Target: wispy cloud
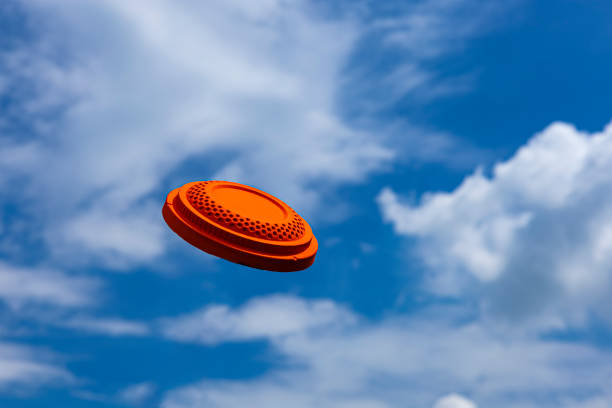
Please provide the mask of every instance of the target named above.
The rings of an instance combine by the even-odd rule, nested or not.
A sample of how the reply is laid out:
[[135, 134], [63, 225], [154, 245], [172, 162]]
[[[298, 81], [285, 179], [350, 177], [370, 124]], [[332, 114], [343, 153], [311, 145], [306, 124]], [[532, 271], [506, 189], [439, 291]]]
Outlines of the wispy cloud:
[[321, 300], [308, 302], [291, 296], [278, 295], [252, 299], [240, 309], [233, 310], [225, 305], [214, 305], [208, 306], [201, 310], [181, 316], [160, 320], [162, 333], [170, 339], [208, 344], [213, 344], [230, 341], [241, 341], [273, 337], [281, 337], [308, 330], [323, 329], [331, 325], [336, 325], [343, 321], [346, 324], [353, 323], [354, 316], [343, 308], [328, 300]]
[[0, 387], [4, 392], [13, 393], [21, 393], [43, 385], [64, 385], [73, 383], [75, 379], [73, 375], [56, 362], [52, 354], [42, 349], [32, 348], [16, 344], [0, 342]]
[[[228, 178], [262, 187], [308, 211], [318, 204], [318, 193], [308, 185], [315, 179], [331, 184], [361, 180], [393, 158], [392, 152], [381, 141], [347, 126], [335, 114], [334, 99], [338, 73], [359, 32], [349, 20], [327, 20], [308, 10], [312, 7], [301, 1], [271, 2], [256, 10], [238, 2], [172, 3], [159, 1], [142, 3], [113, 1], [93, 4], [31, 1], [24, 4], [36, 41], [10, 50], [3, 54], [5, 92], [12, 102], [10, 114], [32, 125], [30, 130], [37, 140], [37, 160], [21, 160], [15, 171], [27, 174], [24, 193], [36, 228], [43, 231], [49, 247], [62, 259], [93, 257], [114, 267], [126, 267], [126, 262], [149, 260], [163, 253], [163, 229], [159, 221], [159, 197], [151, 194], [170, 186], [162, 182], [190, 158], [193, 165], [190, 178]], [[227, 153], [228, 161], [214, 165], [211, 159], [220, 150]], [[14, 149], [28, 150], [19, 144]]]
[[146, 323], [113, 317], [98, 317], [93, 313], [102, 307], [107, 296], [106, 287], [102, 279], [80, 274], [73, 274], [42, 267], [20, 267], [0, 262], [0, 299], [8, 308], [2, 312], [5, 332], [21, 331], [23, 323], [27, 322], [28, 326], [59, 327], [82, 332], [112, 336], [140, 336], [149, 334], [150, 329]]
[[[277, 297], [264, 298], [235, 309], [225, 308], [218, 320], [224, 322], [224, 317], [231, 316], [228, 324], [234, 327], [247, 327], [256, 321], [257, 329], [242, 330], [246, 335], [236, 335], [234, 331], [216, 329], [214, 325], [200, 323], [220, 341], [246, 341], [256, 338], [267, 338], [275, 351], [284, 358], [280, 366], [255, 379], [239, 380], [205, 379], [201, 382], [170, 391], [161, 405], [165, 408], [178, 408], [200, 406], [229, 408], [247, 405], [278, 407], [290, 405], [294, 407], [402, 407], [406, 406], [472, 408], [476, 405], [503, 407], [558, 407], [563, 401], [584, 402], [592, 398], [609, 398], [607, 384], [612, 356], [609, 352], [585, 345], [543, 340], [537, 336], [498, 331], [495, 326], [472, 320], [452, 309], [427, 310], [417, 316], [391, 316], [374, 324], [333, 303], [324, 308], [314, 307], [319, 302], [295, 298], [291, 302], [310, 306], [292, 312], [292, 308], [279, 308]], [[532, 395], [547, 395], [551, 398], [533, 403]], [[262, 308], [267, 310], [266, 317], [253, 320], [250, 316], [259, 316]], [[187, 335], [197, 341], [203, 334]], [[291, 316], [291, 330], [284, 322]], [[212, 344], [210, 338], [204, 337], [203, 343]], [[468, 395], [470, 399], [457, 395], [453, 391]], [[325, 326], [311, 323], [325, 321]], [[330, 314], [330, 310], [344, 311]]]
[[141, 405], [152, 396], [155, 391], [155, 385], [150, 382], [143, 382], [136, 384], [130, 385], [119, 392], [117, 398], [122, 403], [130, 405]]
[[51, 323], [54, 325], [79, 331], [112, 336], [143, 336], [149, 334], [150, 330], [148, 325], [143, 322], [134, 321], [118, 318], [92, 317], [90, 316], [75, 316], [73, 317], [65, 317]]
[[473, 0], [426, 0], [407, 3], [401, 2], [391, 5], [386, 17], [380, 18], [374, 22], [373, 29], [377, 29], [384, 33], [386, 42], [404, 48], [414, 58], [418, 60], [427, 60], [451, 52], [460, 52], [465, 46], [467, 41], [486, 32], [503, 23], [500, 19], [504, 12], [510, 12], [520, 1], [512, 0], [504, 3], [492, 2], [484, 3]]
[[116, 405], [127, 406], [141, 406], [149, 402], [156, 390], [156, 385], [152, 382], [140, 382], [142, 383], [131, 384], [120, 390], [114, 394], [107, 394], [94, 392], [87, 390], [75, 390], [71, 394], [80, 399]]
[[18, 267], [0, 262], [0, 298], [13, 309], [18, 309], [26, 306], [35, 305], [62, 307], [81, 307], [94, 305], [103, 284], [100, 280], [89, 276], [73, 275], [51, 269]]
[[348, 67], [348, 75], [344, 80], [346, 84], [347, 101], [352, 100], [346, 109], [362, 116], [386, 110], [405, 98], [409, 98], [415, 103], [426, 103], [438, 98], [468, 91], [472, 88], [476, 77], [476, 72], [447, 73], [438, 62], [457, 55], [464, 51], [470, 40], [504, 25], [502, 17], [515, 8], [519, 1], [497, 2], [479, 2], [472, 0], [426, 0], [411, 2], [369, 3], [359, 14], [363, 23], [361, 40], [365, 45], [355, 51], [355, 64]]
[[[0, 154], [0, 165], [5, 181], [20, 178], [20, 210], [31, 219], [29, 234], [41, 234], [54, 259], [72, 263], [91, 260], [118, 269], [164, 255], [164, 229], [159, 220], [159, 201], [165, 191], [187, 179], [226, 178], [255, 185], [282, 197], [307, 214], [317, 214], [322, 193], [329, 199], [338, 184], [361, 182], [399, 158], [397, 152], [427, 160], [448, 156], [448, 150], [458, 148], [452, 137], [441, 132], [418, 130], [408, 124], [373, 128], [374, 119], [363, 113], [348, 122], [337, 104], [346, 96], [345, 106], [357, 106], [360, 101], [391, 101], [427, 82], [427, 90], [456, 87], [439, 81], [422, 63], [428, 58], [451, 52], [482, 28], [495, 7], [476, 5], [472, 2], [428, 0], [411, 7], [399, 7], [393, 17], [382, 18], [369, 6], [361, 7], [362, 14], [339, 13], [330, 18], [310, 1], [270, 1], [257, 9], [239, 2], [180, 3], [111, 1], [100, 3], [30, 1], [22, 4], [29, 42], [16, 41], [2, 53], [2, 93], [10, 103], [1, 116], [0, 145], [10, 146], [11, 154]], [[351, 56], [371, 36], [384, 50], [395, 49], [404, 61], [388, 72], [374, 70], [376, 57], [352, 65]], [[464, 8], [476, 9], [467, 23], [456, 25]], [[407, 139], [422, 141], [420, 149], [407, 148]], [[15, 199], [8, 194], [2, 199], [10, 203]], [[226, 160], [213, 159], [220, 153]]]

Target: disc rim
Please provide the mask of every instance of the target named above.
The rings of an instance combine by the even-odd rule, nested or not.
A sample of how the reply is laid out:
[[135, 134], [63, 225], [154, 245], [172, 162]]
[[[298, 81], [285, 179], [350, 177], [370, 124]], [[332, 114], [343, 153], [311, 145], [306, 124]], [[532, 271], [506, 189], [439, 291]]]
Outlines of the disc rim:
[[[318, 243], [308, 223], [303, 219], [306, 229], [303, 237], [294, 241], [278, 241], [264, 240], [239, 233], [235, 231], [228, 229], [201, 215], [187, 200], [183, 201], [181, 192], [186, 190], [196, 182], [191, 182], [173, 190], [168, 194], [162, 210], [163, 219], [171, 229], [184, 240], [199, 249], [210, 254], [232, 262], [259, 269], [280, 272], [291, 272], [305, 269], [313, 264], [318, 248]], [[248, 247], [241, 246], [209, 233], [183, 217], [176, 209], [174, 203], [178, 198], [182, 205], [186, 205], [192, 214], [210, 224], [214, 224], [215, 228], [220, 228], [233, 235], [239, 235], [248, 242], [267, 241], [267, 243], [282, 244], [276, 246], [292, 248], [296, 246], [301, 241], [306, 241], [307, 245], [301, 252], [287, 255], [282, 255], [258, 251]], [[267, 193], [263, 192], [289, 208], [285, 203]], [[235, 185], [239, 183], [227, 182]], [[254, 189], [259, 192], [262, 190]]]

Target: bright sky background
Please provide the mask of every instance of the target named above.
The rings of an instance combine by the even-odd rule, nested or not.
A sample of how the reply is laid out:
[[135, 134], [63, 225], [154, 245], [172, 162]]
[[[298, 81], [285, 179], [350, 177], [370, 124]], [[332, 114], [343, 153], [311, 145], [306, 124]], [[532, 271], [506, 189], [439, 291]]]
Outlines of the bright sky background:
[[[612, 4], [609, 0], [503, 1], [451, 0], [388, 1], [260, 0], [160, 1], [5, 0], [0, 3], [0, 407], [337, 408], [612, 408]], [[190, 247], [167, 228], [160, 213], [166, 192], [191, 180], [222, 179], [253, 185], [280, 197], [308, 220], [321, 244], [315, 265], [305, 271], [287, 274], [260, 271], [220, 260]]]

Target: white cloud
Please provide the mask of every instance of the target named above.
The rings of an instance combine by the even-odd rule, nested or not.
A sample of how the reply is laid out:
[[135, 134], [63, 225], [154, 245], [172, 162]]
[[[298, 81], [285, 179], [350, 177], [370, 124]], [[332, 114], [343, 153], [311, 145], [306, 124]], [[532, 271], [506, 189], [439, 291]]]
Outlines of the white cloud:
[[[34, 222], [43, 232], [49, 246], [62, 259], [93, 256], [115, 267], [124, 267], [131, 261], [147, 261], [163, 253], [163, 226], [159, 215], [162, 197], [151, 194], [174, 186], [163, 181], [189, 159], [189, 178], [229, 178], [264, 188], [308, 212], [318, 206], [319, 190], [310, 187], [313, 181], [322, 181], [327, 185], [360, 181], [392, 159], [393, 154], [380, 139], [346, 126], [335, 113], [335, 97], [339, 72], [359, 33], [356, 23], [348, 19], [329, 20], [319, 15], [312, 4], [298, 1], [270, 1], [257, 9], [240, 2], [177, 3], [164, 1], [140, 2], [111, 1], [100, 3], [30, 1], [23, 3], [37, 42], [16, 47], [1, 56], [7, 68], [5, 90], [13, 102], [3, 119], [25, 121], [37, 138], [35, 161], [27, 144], [13, 147], [25, 159], [6, 164], [29, 176], [23, 192]], [[219, 152], [229, 157], [224, 162], [214, 159]], [[8, 126], [4, 133], [16, 132]], [[0, 169], [6, 160], [0, 158]]]
[[392, 223], [398, 234], [419, 237], [420, 254], [430, 267], [430, 288], [441, 293], [471, 293], [470, 287], [483, 290], [487, 307], [512, 319], [539, 316], [550, 323], [561, 319], [566, 323], [584, 323], [590, 312], [611, 320], [608, 295], [612, 282], [612, 212], [608, 203], [612, 197], [612, 124], [599, 133], [589, 134], [563, 123], [554, 123], [538, 134], [506, 161], [496, 164], [489, 178], [479, 169], [467, 178], [452, 192], [425, 193], [419, 203], [402, 202], [393, 191], [387, 188], [380, 193], [378, 200], [385, 220]]
[[433, 407], [434, 408], [477, 408], [476, 404], [464, 397], [458, 394], [450, 394], [437, 400]]
[[78, 331], [111, 336], [143, 336], [149, 334], [150, 328], [146, 323], [113, 317], [99, 317], [83, 314], [84, 310], [99, 307], [106, 295], [102, 280], [89, 276], [70, 274], [56, 270], [40, 268], [17, 267], [0, 261], [0, 299], [10, 308], [3, 318], [3, 330], [7, 333], [18, 333], [24, 330], [22, 323], [27, 320], [29, 327], [41, 326], [66, 328]]
[[132, 405], [139, 405], [144, 403], [148, 399], [152, 396], [155, 391], [155, 385], [150, 382], [143, 382], [136, 384], [130, 385], [119, 392], [117, 398], [121, 403]]
[[75, 379], [68, 371], [54, 363], [51, 355], [43, 350], [4, 342], [0, 342], [0, 387], [4, 392], [15, 393], [26, 391], [36, 387], [47, 385], [56, 385], [72, 383]]
[[[19, 143], [3, 140], [0, 136], [0, 187], [4, 187], [4, 184], [9, 181], [9, 177], [16, 177], [20, 176], [24, 169], [34, 166], [39, 158], [40, 153], [38, 144], [34, 142]], [[2, 91], [0, 90], [0, 96]]]
[[[364, 37], [371, 41], [377, 41], [377, 47], [369, 52], [360, 62], [350, 69], [352, 75], [346, 78], [349, 105], [346, 110], [357, 111], [361, 115], [383, 110], [407, 97], [417, 103], [424, 103], [442, 97], [468, 91], [472, 88], [477, 76], [475, 72], [466, 72], [453, 75], [439, 73], [431, 64], [436, 58], [452, 56], [464, 50], [471, 39], [503, 26], [507, 20], [500, 18], [512, 10], [518, 2], [514, 0], [503, 2], [480, 2], [472, 0], [426, 0], [413, 2], [394, 2], [381, 5], [372, 2], [371, 7], [379, 11], [376, 18], [368, 19], [364, 29]], [[418, 140], [418, 143], [412, 143], [412, 149], [422, 150], [428, 142], [408, 137], [409, 141]], [[414, 133], [416, 129], [407, 129], [405, 136]], [[461, 146], [454, 146], [453, 150], [466, 147], [464, 141]], [[368, 14], [371, 10], [366, 6], [362, 14]], [[428, 132], [427, 138], [435, 139], [435, 135]], [[411, 149], [407, 149], [406, 154], [410, 154]]]
[[[558, 407], [561, 401], [572, 401], [577, 404], [606, 397], [609, 379], [612, 374], [612, 355], [609, 351], [583, 345], [541, 339], [537, 336], [499, 331], [496, 327], [466, 319], [463, 313], [447, 309], [430, 310], [411, 316], [390, 316], [377, 323], [369, 323], [351, 312], [329, 313], [330, 308], [308, 307], [305, 312], [294, 313], [292, 328], [279, 334], [278, 324], [268, 324], [255, 330], [258, 338], [267, 338], [272, 348], [282, 359], [264, 375], [251, 379], [234, 380], [208, 379], [167, 392], [162, 404], [163, 408], [184, 408], [198, 406], [231, 408], [247, 405], [273, 407], [385, 407], [467, 407], [482, 406], [536, 408]], [[262, 298], [235, 309], [227, 309], [217, 320], [230, 316], [233, 325], [237, 319], [249, 324], [257, 313], [248, 311], [261, 309], [266, 303], [279, 314], [278, 297]], [[232, 331], [220, 330], [209, 324], [201, 325], [216, 334], [216, 341], [251, 340], [252, 334], [238, 336]], [[459, 390], [472, 398], [474, 402], [447, 393]], [[318, 302], [295, 298], [293, 302], [314, 305]], [[326, 321], [322, 327], [312, 322]], [[548, 397], [534, 399], [535, 394]], [[192, 336], [196, 341], [203, 335]], [[332, 303], [334, 309], [343, 309]]]
[[460, 51], [469, 39], [500, 25], [499, 21], [493, 17], [508, 11], [518, 2], [514, 0], [502, 3], [484, 3], [473, 0], [429, 0], [419, 2], [400, 4], [399, 8], [402, 12], [376, 22], [375, 26], [387, 33], [386, 41], [403, 48], [420, 60], [427, 60], [445, 53]]
[[[441, 89], [457, 89], [457, 84], [444, 84], [424, 69], [423, 60], [460, 49], [462, 44], [486, 26], [485, 20], [499, 7], [483, 6], [471, 1], [425, 1], [414, 7], [399, 7], [397, 17], [380, 20], [368, 6], [355, 7], [364, 13], [327, 15], [322, 4], [301, 0], [269, 0], [255, 8], [243, 2], [106, 1], [93, 3], [33, 0], [22, 4], [34, 41], [17, 44], [0, 55], [5, 68], [2, 91], [12, 103], [0, 114], [0, 138], [23, 139], [26, 133], [31, 141], [10, 144], [16, 159], [0, 158], [0, 169], [23, 176], [23, 208], [31, 218], [32, 233], [42, 233], [55, 258], [73, 261], [92, 258], [115, 268], [126, 268], [133, 262], [146, 262], [163, 254], [165, 229], [158, 214], [164, 191], [191, 179], [226, 178], [257, 186], [278, 195], [307, 215], [319, 214], [320, 197], [325, 194], [327, 207], [333, 205], [335, 185], [363, 181], [373, 172], [385, 170], [398, 155], [391, 147], [391, 138], [413, 158], [434, 159], [460, 147], [447, 135], [415, 129], [407, 124], [385, 128], [372, 126], [373, 120], [362, 114], [357, 128], [343, 120], [344, 105], [358, 106], [359, 101], [391, 102], [426, 82], [425, 88], [441, 95]], [[383, 54], [398, 46], [406, 56], [406, 62], [391, 73], [345, 69], [360, 38], [376, 36]], [[473, 9], [469, 19], [455, 18], [467, 9]], [[407, 140], [417, 140], [417, 148], [407, 146]], [[344, 93], [348, 102], [337, 105]]]
[[6, 304], [15, 309], [30, 305], [43, 305], [59, 307], [80, 307], [94, 305], [101, 289], [101, 282], [94, 278], [67, 274], [63, 272], [48, 269], [16, 267], [0, 262], [0, 297]]
[[62, 318], [52, 323], [55, 325], [81, 331], [112, 336], [141, 336], [149, 334], [149, 329], [148, 325], [142, 322], [126, 320], [119, 318], [106, 318], [82, 316], [74, 316], [76, 317]]
[[[130, 210], [119, 215], [102, 208], [96, 207], [67, 221], [59, 234], [52, 232], [48, 234], [49, 240], [55, 240], [53, 245], [57, 255], [61, 256], [70, 251], [68, 247], [76, 241], [96, 254], [104, 254], [106, 263], [110, 266], [120, 269], [125, 268], [130, 265], [125, 260], [146, 261], [163, 253], [163, 230], [161, 222], [153, 221], [159, 217], [158, 210], [150, 207], [137, 210]], [[70, 259], [74, 259], [77, 255], [70, 253]], [[59, 241], [63, 245], [58, 245]]]
[[330, 325], [343, 321], [347, 324], [352, 323], [354, 316], [347, 311], [329, 300], [306, 301], [290, 296], [277, 295], [253, 299], [239, 309], [233, 310], [225, 305], [213, 305], [187, 315], [161, 320], [161, 329], [166, 337], [177, 340], [214, 344], [227, 341], [240, 341], [272, 337], [285, 336], [307, 330], [323, 329]]
[[156, 390], [156, 385], [152, 382], [142, 382], [140, 383], [132, 384], [111, 395], [102, 393], [94, 392], [87, 390], [75, 390], [71, 392], [72, 395], [80, 399], [113, 405], [128, 406], [140, 406], [146, 404], [152, 397]]

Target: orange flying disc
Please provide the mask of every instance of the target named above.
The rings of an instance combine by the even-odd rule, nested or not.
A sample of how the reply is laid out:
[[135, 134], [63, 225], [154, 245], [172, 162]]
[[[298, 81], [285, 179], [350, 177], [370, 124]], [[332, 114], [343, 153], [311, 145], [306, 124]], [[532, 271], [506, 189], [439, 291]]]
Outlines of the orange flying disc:
[[289, 206], [277, 198], [253, 187], [226, 181], [195, 181], [169, 192], [161, 213], [169, 227], [183, 239], [194, 246], [206, 252], [233, 262], [260, 269], [284, 272], [303, 270], [313, 264], [318, 247], [318, 243], [308, 223]]

